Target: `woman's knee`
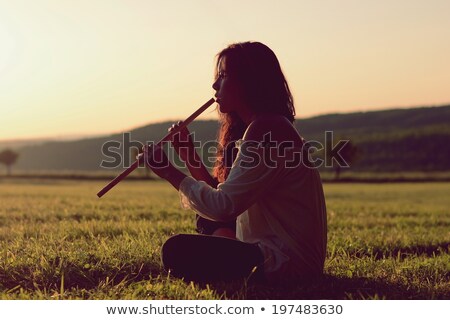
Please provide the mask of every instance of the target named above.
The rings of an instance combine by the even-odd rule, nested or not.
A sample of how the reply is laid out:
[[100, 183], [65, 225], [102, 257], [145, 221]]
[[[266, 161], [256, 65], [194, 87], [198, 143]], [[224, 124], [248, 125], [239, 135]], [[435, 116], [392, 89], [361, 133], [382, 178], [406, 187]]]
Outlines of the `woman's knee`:
[[163, 265], [166, 269], [170, 269], [177, 265], [177, 263], [180, 257], [180, 250], [182, 245], [185, 241], [186, 235], [182, 234], [177, 235], [173, 236], [166, 240], [161, 249], [161, 257]]

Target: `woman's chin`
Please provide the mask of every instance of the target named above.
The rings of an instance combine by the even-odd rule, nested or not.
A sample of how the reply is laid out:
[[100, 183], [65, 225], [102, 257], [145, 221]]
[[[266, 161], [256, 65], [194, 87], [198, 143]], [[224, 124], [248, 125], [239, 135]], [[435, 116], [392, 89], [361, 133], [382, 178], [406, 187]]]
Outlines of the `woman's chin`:
[[222, 113], [229, 113], [230, 111], [230, 110], [222, 105], [219, 104], [219, 111]]

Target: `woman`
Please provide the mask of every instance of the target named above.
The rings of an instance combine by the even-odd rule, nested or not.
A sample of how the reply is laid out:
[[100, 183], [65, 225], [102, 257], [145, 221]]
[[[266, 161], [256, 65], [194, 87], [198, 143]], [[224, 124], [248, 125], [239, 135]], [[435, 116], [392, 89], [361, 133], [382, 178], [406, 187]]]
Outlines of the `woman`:
[[[219, 140], [222, 147], [214, 171], [216, 179], [211, 176], [195, 157], [192, 144], [188, 143], [183, 159], [188, 161], [193, 177], [188, 177], [171, 165], [161, 148], [150, 146], [144, 149], [148, 165], [156, 174], [170, 182], [179, 191], [183, 207], [194, 209], [203, 219], [228, 223], [237, 220], [235, 239], [229, 239], [231, 227], [227, 226], [212, 230], [211, 234], [224, 236], [198, 235], [177, 235], [167, 240], [162, 249], [162, 258], [164, 266], [177, 276], [193, 280], [228, 280], [251, 276], [257, 280], [282, 281], [303, 280], [322, 275], [326, 249], [326, 210], [320, 177], [317, 170], [304, 161], [298, 161], [298, 154], [303, 155], [303, 141], [292, 124], [295, 114], [292, 96], [275, 54], [266, 46], [257, 42], [231, 44], [217, 55], [216, 79], [213, 88], [222, 118]], [[233, 148], [237, 152], [232, 167], [228, 169], [227, 158], [232, 159]], [[179, 151], [181, 137], [173, 143]], [[181, 134], [184, 139], [188, 133], [185, 129]], [[195, 160], [189, 164], [190, 155]], [[236, 140], [236, 149], [231, 143]]]

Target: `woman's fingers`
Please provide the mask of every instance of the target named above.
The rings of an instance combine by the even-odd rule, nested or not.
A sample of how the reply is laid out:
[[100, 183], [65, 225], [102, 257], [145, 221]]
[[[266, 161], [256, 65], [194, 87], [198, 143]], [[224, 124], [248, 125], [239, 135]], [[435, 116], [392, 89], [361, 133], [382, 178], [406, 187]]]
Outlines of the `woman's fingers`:
[[172, 143], [175, 143], [175, 147], [179, 145], [181, 143], [186, 143], [190, 141], [190, 134], [187, 128], [188, 127], [182, 127], [180, 130], [180, 126], [184, 123], [181, 121], [176, 122], [178, 123], [172, 124], [172, 126], [168, 128], [168, 132], [174, 132], [173, 136], [172, 137]]
[[[168, 129], [169, 133], [170, 132], [174, 130], [179, 130], [179, 128], [183, 123], [182, 121], [178, 121], [178, 122], [171, 125]], [[182, 131], [187, 130], [185, 126], [182, 130]]]
[[153, 169], [156, 168], [161, 168], [167, 166], [168, 162], [169, 162], [167, 156], [166, 156], [164, 151], [160, 146], [152, 143], [148, 145], [144, 145], [143, 150], [145, 162]]
[[166, 179], [170, 176], [170, 173], [176, 170], [170, 162], [163, 149], [160, 145], [156, 145], [152, 143], [152, 144], [143, 146], [145, 165], [151, 168], [154, 173], [160, 177]]
[[180, 121], [178, 121], [178, 122], [171, 125], [168, 129], [169, 132], [174, 130], [178, 128], [182, 122]]

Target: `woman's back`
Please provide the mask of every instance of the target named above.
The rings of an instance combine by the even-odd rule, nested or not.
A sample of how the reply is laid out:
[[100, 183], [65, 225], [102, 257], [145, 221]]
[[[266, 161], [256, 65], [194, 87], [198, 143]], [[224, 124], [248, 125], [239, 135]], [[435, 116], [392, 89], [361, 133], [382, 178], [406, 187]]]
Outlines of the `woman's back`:
[[[238, 142], [240, 152], [235, 165], [242, 166], [242, 160], [251, 150], [255, 152], [257, 147], [260, 157], [257, 159], [266, 162], [247, 169], [235, 169], [230, 178], [238, 179], [239, 183], [232, 183], [233, 188], [225, 188], [230, 192], [242, 193], [247, 188], [260, 184], [266, 184], [260, 188], [264, 189], [248, 210], [239, 216], [237, 222], [237, 236], [239, 240], [251, 243], [258, 243], [266, 258], [265, 269], [267, 275], [272, 278], [282, 277], [305, 277], [322, 273], [325, 256], [327, 236], [326, 223], [326, 209], [320, 177], [316, 168], [312, 168], [301, 161], [303, 155], [302, 140], [295, 129], [287, 119], [268, 117], [258, 119], [251, 123], [243, 139]], [[246, 185], [245, 181], [239, 180], [238, 175], [246, 177], [247, 181], [252, 181], [251, 185]], [[264, 140], [270, 134], [270, 143]], [[266, 157], [269, 152], [270, 158]]]

